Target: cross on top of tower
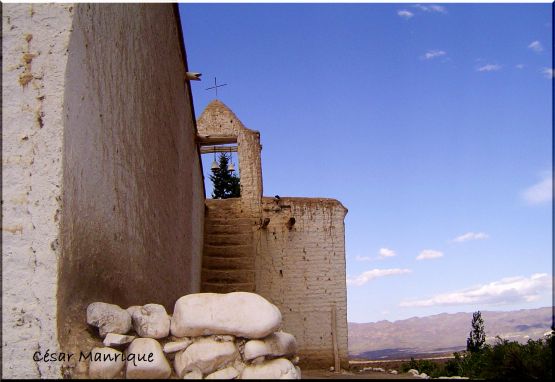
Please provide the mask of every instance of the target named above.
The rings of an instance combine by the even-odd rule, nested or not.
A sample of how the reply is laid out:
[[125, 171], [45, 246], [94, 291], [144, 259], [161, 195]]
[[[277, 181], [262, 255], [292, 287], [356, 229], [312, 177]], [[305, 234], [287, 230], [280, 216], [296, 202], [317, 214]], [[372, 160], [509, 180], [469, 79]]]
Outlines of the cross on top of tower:
[[206, 90], [210, 90], [214, 89], [215, 91], [216, 100], [218, 97], [218, 88], [221, 87], [228, 85], [226, 84], [228, 83], [218, 85], [216, 77], [214, 77], [214, 86], [204, 89]]

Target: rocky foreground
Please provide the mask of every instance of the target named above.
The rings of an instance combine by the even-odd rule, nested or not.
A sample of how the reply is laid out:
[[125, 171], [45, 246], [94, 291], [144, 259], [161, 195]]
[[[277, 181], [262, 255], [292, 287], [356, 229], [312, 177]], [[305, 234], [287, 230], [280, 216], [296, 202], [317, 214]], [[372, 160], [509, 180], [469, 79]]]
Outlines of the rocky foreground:
[[[99, 302], [91, 303], [87, 309], [87, 324], [96, 326], [105, 346], [94, 348], [88, 357], [88, 377], [93, 378], [167, 378], [174, 377], [188, 379], [300, 379], [301, 373], [298, 364], [296, 340], [292, 335], [279, 330], [282, 318], [278, 308], [257, 294], [244, 292], [236, 292], [227, 294], [203, 293], [187, 295], [177, 300], [171, 318], [162, 305], [150, 304], [123, 309], [116, 305]], [[135, 335], [129, 334], [133, 330]]]

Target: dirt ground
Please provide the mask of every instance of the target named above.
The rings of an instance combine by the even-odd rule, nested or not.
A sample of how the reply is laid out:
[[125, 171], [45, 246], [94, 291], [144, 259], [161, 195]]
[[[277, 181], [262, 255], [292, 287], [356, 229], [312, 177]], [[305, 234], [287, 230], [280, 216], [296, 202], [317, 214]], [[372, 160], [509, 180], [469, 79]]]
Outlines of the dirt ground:
[[359, 372], [347, 371], [343, 370], [339, 373], [336, 373], [324, 370], [302, 370], [302, 379], [421, 379], [406, 373], [400, 373], [396, 375], [383, 372], [367, 371], [363, 372]]

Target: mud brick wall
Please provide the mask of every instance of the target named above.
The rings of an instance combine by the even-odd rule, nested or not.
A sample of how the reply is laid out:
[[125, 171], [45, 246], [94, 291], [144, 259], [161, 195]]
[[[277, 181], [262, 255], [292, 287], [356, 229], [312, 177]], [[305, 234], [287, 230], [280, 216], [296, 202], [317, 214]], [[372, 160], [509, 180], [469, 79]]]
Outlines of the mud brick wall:
[[[257, 230], [256, 291], [279, 307], [283, 315], [283, 329], [296, 337], [299, 345], [299, 354], [303, 365], [327, 367], [334, 365], [334, 357], [332, 337], [332, 306], [336, 307], [337, 333], [339, 354], [343, 368], [348, 365], [347, 332], [347, 310], [344, 229], [344, 220], [347, 210], [337, 200], [316, 198], [282, 198], [278, 201], [273, 198], [262, 198], [263, 218], [270, 218], [267, 228]], [[287, 227], [290, 218], [296, 219], [294, 225]]]

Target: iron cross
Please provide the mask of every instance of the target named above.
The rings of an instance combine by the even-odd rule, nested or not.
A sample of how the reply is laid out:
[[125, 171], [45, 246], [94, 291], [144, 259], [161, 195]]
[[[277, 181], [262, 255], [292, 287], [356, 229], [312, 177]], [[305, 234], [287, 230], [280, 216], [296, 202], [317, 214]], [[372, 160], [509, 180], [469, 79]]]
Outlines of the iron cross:
[[228, 84], [223, 84], [219, 85], [217, 84], [217, 80], [215, 76], [214, 81], [214, 86], [212, 87], [207, 88], [204, 90], [210, 90], [214, 89], [215, 90], [216, 100], [218, 96], [218, 88], [221, 87], [225, 86]]

